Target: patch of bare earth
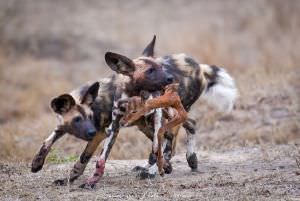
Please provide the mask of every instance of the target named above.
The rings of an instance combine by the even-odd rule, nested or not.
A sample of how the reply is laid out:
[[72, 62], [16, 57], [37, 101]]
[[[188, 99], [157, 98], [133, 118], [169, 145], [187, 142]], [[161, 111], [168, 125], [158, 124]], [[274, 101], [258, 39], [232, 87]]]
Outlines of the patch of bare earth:
[[3, 200], [150, 200], [252, 200], [300, 200], [300, 169], [296, 162], [296, 158], [299, 151], [297, 147], [290, 145], [278, 145], [276, 146], [267, 146], [236, 149], [224, 152], [198, 151], [199, 161], [199, 172], [193, 172], [190, 171], [183, 155], [176, 156], [173, 160], [173, 173], [162, 178], [158, 176], [154, 179], [150, 180], [139, 180], [131, 169], [136, 165], [141, 165], [146, 162], [142, 160], [112, 160], [107, 163], [105, 175], [98, 185], [93, 190], [81, 189], [78, 187], [93, 170], [95, 163], [94, 159], [88, 166], [85, 174], [74, 183], [67, 186], [56, 186], [51, 183], [56, 179], [66, 175], [73, 164], [52, 165], [48, 165], [40, 172], [36, 174], [31, 173], [29, 165], [25, 164], [7, 163], [2, 163], [0, 170], [0, 199]]

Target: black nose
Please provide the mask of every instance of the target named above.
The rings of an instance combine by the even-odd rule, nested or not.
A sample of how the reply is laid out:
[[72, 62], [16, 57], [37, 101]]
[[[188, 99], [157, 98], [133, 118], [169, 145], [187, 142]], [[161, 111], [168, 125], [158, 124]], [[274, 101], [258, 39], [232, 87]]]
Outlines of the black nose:
[[91, 138], [95, 136], [96, 134], [96, 130], [94, 129], [89, 129], [87, 133], [88, 137]]
[[175, 78], [171, 75], [168, 75], [167, 78], [167, 83], [169, 84], [173, 83], [174, 79]]

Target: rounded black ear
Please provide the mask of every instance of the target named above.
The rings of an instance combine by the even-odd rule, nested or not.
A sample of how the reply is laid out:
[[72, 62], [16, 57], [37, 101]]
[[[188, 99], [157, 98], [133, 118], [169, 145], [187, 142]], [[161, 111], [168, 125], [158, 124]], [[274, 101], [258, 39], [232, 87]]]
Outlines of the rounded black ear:
[[128, 58], [127, 57], [116, 53], [108, 52], [105, 55], [105, 60], [109, 67], [114, 71], [121, 74], [127, 75], [131, 75], [134, 70], [135, 70], [135, 66], [132, 60]]
[[154, 51], [156, 39], [156, 35], [155, 34], [152, 40], [146, 47], [143, 51], [142, 55], [145, 56], [149, 57], [153, 57], [154, 55]]
[[61, 115], [67, 112], [76, 104], [74, 99], [71, 95], [67, 94], [63, 94], [55, 98], [51, 101], [51, 107], [53, 110], [55, 112]]
[[98, 82], [96, 82], [92, 84], [88, 89], [84, 95], [81, 100], [81, 104], [85, 104], [89, 105], [92, 104], [98, 95], [98, 90], [99, 92], [100, 83]]

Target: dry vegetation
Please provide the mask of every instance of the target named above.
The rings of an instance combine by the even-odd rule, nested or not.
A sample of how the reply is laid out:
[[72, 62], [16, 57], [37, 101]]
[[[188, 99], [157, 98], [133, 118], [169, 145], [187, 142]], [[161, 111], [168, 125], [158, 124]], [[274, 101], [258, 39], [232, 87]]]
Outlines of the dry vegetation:
[[[108, 50], [124, 53], [132, 58], [138, 56], [145, 45], [155, 32], [158, 36], [157, 47], [157, 55], [184, 52], [193, 56], [201, 62], [225, 66], [236, 79], [241, 94], [235, 109], [230, 115], [220, 114], [201, 101], [195, 104], [191, 113], [198, 123], [198, 149], [228, 149], [259, 144], [296, 144], [300, 142], [300, 101], [299, 62], [300, 42], [299, 38], [300, 28], [300, 2], [292, 0], [223, 1], [219, 0], [209, 1], [129, 1], [88, 1], [76, 0], [71, 2], [67, 1], [9, 1], [1, 0], [0, 5], [0, 153], [1, 160], [19, 160], [30, 161], [34, 153], [56, 124], [55, 115], [50, 111], [49, 104], [51, 98], [74, 88], [87, 81], [106, 76], [112, 73], [104, 63], [103, 54]], [[111, 155], [111, 159], [122, 159], [145, 158], [150, 149], [150, 142], [133, 127], [122, 131]], [[63, 155], [79, 154], [85, 143], [71, 137], [65, 137], [55, 146]], [[183, 152], [185, 135], [183, 131], [178, 144], [178, 152]], [[145, 150], [145, 143], [149, 149]]]

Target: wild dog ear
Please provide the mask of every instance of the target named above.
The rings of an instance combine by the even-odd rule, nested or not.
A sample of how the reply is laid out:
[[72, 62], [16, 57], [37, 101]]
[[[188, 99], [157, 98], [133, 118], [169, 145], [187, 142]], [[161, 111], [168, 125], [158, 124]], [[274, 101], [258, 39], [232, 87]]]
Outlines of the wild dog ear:
[[156, 35], [154, 35], [152, 40], [146, 47], [143, 51], [142, 55], [145, 56], [149, 57], [153, 57], [154, 55], [154, 50], [156, 39]]
[[51, 107], [53, 110], [55, 112], [61, 115], [67, 112], [76, 104], [74, 99], [71, 95], [67, 94], [63, 94], [55, 98], [51, 101]]
[[122, 55], [116, 53], [108, 52], [105, 55], [105, 60], [109, 67], [114, 71], [118, 73], [130, 76], [135, 70], [135, 66], [132, 60]]
[[84, 104], [91, 105], [94, 101], [98, 95], [98, 91], [100, 86], [99, 82], [96, 82], [92, 84], [88, 89], [84, 95], [81, 100], [81, 104]]

